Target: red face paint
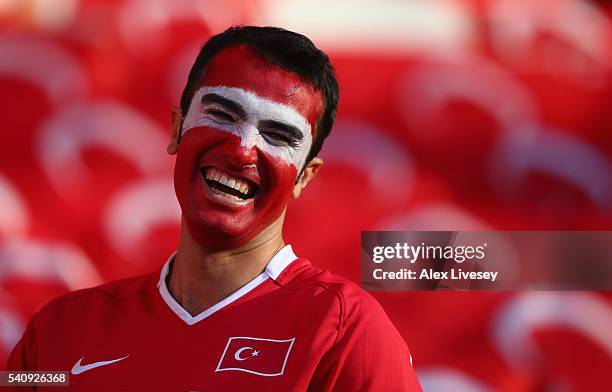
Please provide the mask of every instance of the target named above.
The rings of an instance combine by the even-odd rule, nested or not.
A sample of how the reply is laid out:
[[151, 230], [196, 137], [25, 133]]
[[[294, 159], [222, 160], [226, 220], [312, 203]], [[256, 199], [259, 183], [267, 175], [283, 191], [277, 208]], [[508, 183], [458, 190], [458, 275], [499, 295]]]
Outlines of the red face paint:
[[300, 76], [273, 64], [246, 46], [243, 45], [227, 48], [216, 55], [208, 65], [201, 86], [220, 86], [235, 87], [250, 91], [263, 98], [293, 107], [297, 111], [305, 117], [314, 129], [323, 108], [323, 103], [321, 95], [314, 87], [302, 80]]
[[[202, 83], [203, 91], [207, 91], [209, 87], [227, 87], [249, 97], [256, 97], [251, 100], [235, 100], [248, 112], [249, 119], [218, 124], [218, 119], [210, 114], [209, 107], [200, 103], [201, 95], [196, 94], [187, 115], [187, 119], [196, 119], [184, 126], [182, 139], [178, 149], [175, 170], [175, 188], [185, 221], [192, 236], [197, 242], [210, 249], [226, 249], [240, 246], [253, 238], [277, 219], [286, 207], [306, 150], [310, 146], [313, 135], [309, 133], [298, 147], [268, 145], [255, 126], [273, 112], [275, 120], [282, 120], [283, 111], [265, 110], [279, 106], [288, 107], [309, 122], [313, 130], [322, 110], [322, 101], [319, 93], [296, 75], [273, 64], [244, 46], [227, 48], [214, 57], [207, 67]], [[220, 191], [227, 191], [223, 184], [237, 188], [248, 185], [250, 191], [255, 190], [255, 194], [243, 200], [237, 197], [229, 198], [222, 196]], [[214, 179], [215, 173], [228, 177]], [[290, 120], [296, 117], [286, 116]]]

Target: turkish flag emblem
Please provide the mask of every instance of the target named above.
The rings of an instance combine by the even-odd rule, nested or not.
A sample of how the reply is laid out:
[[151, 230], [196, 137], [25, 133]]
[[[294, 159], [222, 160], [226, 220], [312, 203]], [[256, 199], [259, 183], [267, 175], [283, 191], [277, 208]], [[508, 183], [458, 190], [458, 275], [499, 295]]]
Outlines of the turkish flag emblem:
[[230, 337], [218, 364], [216, 372], [233, 370], [246, 372], [262, 376], [279, 376], [283, 374], [290, 352], [296, 338], [285, 340], [280, 340], [249, 337]]

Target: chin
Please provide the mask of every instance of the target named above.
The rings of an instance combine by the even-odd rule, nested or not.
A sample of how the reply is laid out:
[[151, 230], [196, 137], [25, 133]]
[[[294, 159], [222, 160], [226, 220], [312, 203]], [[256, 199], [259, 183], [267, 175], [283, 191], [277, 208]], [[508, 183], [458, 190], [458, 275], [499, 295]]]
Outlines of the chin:
[[251, 230], [247, 227], [242, 227], [238, 225], [230, 225], [225, 222], [220, 222], [219, 220], [203, 219], [199, 216], [186, 219], [187, 227], [193, 239], [202, 246], [208, 249], [223, 250], [235, 248], [245, 244], [256, 236], [257, 232]]

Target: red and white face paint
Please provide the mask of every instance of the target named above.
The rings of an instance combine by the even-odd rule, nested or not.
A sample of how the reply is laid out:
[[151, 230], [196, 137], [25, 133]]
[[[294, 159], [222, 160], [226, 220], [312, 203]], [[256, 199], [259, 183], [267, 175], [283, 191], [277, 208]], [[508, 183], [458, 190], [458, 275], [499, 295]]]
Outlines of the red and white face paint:
[[[281, 104], [261, 97], [254, 93], [240, 88], [221, 86], [214, 87], [202, 87], [195, 94], [183, 126], [183, 135], [191, 129], [201, 127], [210, 127], [231, 133], [240, 138], [241, 146], [248, 149], [256, 148], [275, 158], [295, 167], [298, 171], [304, 164], [312, 145], [312, 126], [302, 115], [290, 106]], [[284, 135], [271, 135], [267, 139], [265, 131], [258, 128], [262, 122], [273, 121], [288, 125], [299, 131], [302, 136], [301, 142], [293, 146], [278, 139], [276, 143], [269, 141], [274, 136], [280, 137]], [[239, 119], [236, 113], [229, 114], [223, 105], [216, 103], [202, 104], [203, 98], [216, 95], [236, 103], [245, 111], [245, 117]], [[223, 115], [206, 113], [211, 110], [220, 111]], [[229, 115], [233, 118], [224, 118]]]
[[175, 170], [175, 188], [185, 221], [193, 238], [208, 249], [226, 249], [242, 245], [254, 237], [278, 218], [286, 207], [299, 171], [304, 165], [312, 144], [316, 122], [322, 110], [321, 95], [298, 76], [275, 65], [245, 46], [229, 47], [216, 55], [208, 65], [199, 90], [195, 93], [183, 123], [182, 139], [178, 149]]

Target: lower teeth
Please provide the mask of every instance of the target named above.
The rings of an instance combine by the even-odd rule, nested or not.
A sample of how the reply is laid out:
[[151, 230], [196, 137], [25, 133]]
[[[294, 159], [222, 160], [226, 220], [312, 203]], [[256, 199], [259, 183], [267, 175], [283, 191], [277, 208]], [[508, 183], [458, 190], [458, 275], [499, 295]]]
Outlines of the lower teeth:
[[236, 196], [223, 192], [222, 191], [221, 195], [226, 198], [233, 200], [242, 200], [242, 199]]
[[217, 183], [210, 180], [206, 180], [207, 185], [218, 194], [222, 196], [231, 200], [235, 200], [240, 201], [248, 199], [246, 198], [248, 197], [243, 198], [227, 192], [225, 190], [221, 189], [218, 188]]

